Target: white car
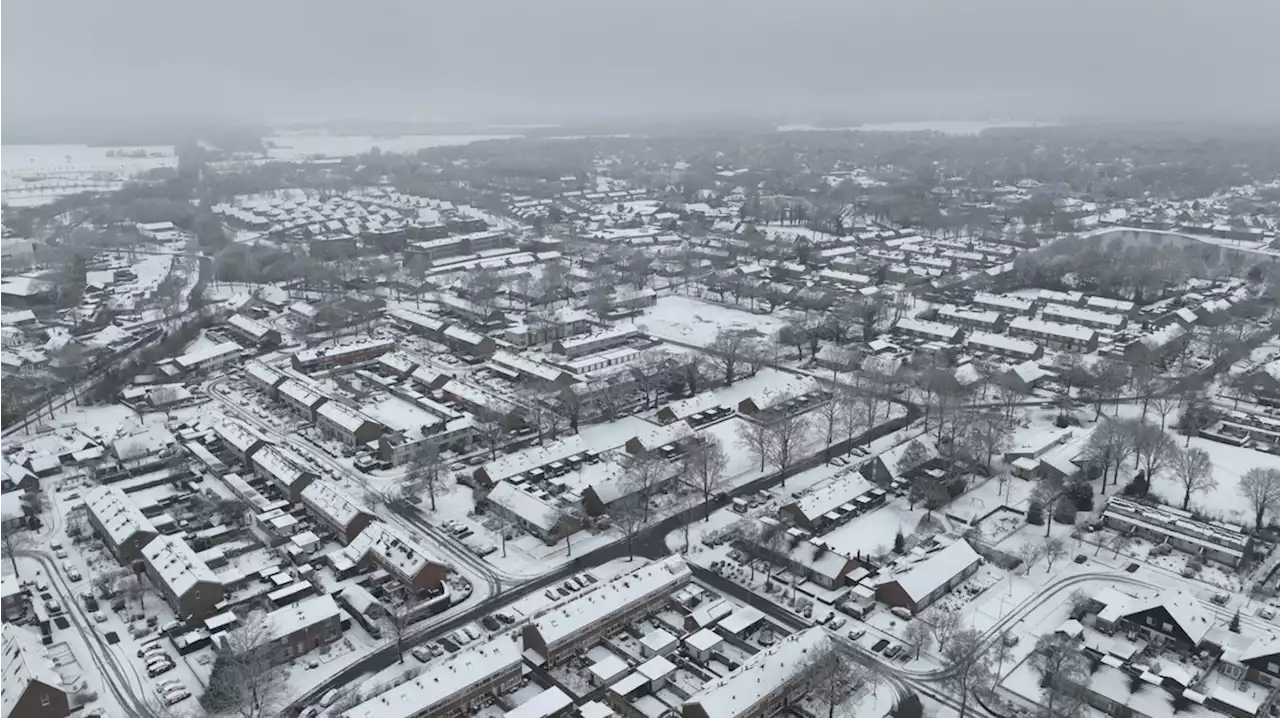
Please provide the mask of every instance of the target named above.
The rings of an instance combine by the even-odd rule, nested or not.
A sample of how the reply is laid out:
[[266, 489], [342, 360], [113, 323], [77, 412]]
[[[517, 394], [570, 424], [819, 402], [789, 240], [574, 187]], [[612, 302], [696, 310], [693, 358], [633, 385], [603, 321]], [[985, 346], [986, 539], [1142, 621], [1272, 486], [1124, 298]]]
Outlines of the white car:
[[190, 697], [190, 692], [184, 689], [178, 690], [165, 694], [164, 698], [167, 705], [172, 706]]
[[413, 648], [411, 652], [414, 657], [422, 663], [426, 663], [430, 661], [432, 657], [431, 653], [425, 646], [418, 646]]
[[95, 622], [100, 623], [105, 623], [107, 620], [107, 616], [103, 612], [97, 611], [92, 614]]

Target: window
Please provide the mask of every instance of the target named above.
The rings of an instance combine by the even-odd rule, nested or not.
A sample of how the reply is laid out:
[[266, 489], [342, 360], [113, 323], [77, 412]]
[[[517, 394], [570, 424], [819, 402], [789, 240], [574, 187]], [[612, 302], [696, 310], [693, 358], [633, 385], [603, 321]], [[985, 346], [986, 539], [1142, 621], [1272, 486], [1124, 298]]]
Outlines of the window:
[[41, 694], [40, 702], [42, 707], [46, 707], [50, 705], [51, 701], [48, 694]]
[[194, 593], [194, 598], [199, 599], [201, 596], [200, 590], [196, 589]]
[[1161, 625], [1163, 631], [1170, 634], [1173, 630], [1173, 626], [1168, 622], [1163, 622]]

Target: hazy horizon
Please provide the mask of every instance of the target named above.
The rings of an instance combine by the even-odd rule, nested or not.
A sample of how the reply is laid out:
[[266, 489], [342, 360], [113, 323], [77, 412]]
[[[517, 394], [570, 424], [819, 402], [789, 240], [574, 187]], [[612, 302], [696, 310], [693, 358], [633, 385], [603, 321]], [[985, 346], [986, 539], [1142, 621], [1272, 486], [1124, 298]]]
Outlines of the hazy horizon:
[[182, 121], [272, 124], [349, 119], [507, 124], [734, 117], [773, 122], [1009, 119], [1030, 121], [1155, 120], [1266, 123], [1280, 121], [1280, 100], [1264, 90], [1280, 58], [1273, 32], [1280, 24], [1280, 3], [1251, 0], [1213, 4], [1184, 0], [1117, 2], [1113, 0], [973, 0], [964, 3], [797, 0], [790, 2], [589, 2], [343, 3], [321, 0], [260, 3], [235, 0], [207, 6], [146, 0], [115, 4], [13, 0], [4, 5], [2, 94], [5, 136]]

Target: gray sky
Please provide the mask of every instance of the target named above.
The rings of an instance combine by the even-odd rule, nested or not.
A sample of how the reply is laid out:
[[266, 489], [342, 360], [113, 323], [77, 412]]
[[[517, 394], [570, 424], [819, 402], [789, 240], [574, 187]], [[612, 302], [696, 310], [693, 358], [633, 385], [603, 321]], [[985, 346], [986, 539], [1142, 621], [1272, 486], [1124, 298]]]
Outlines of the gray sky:
[[835, 113], [872, 119], [1064, 118], [1277, 120], [1280, 110], [1273, 72], [1280, 66], [1280, 0], [684, 0], [510, 0], [504, 1], [352, 0], [4, 0], [1, 88], [5, 128], [169, 116], [275, 121], [353, 118], [514, 122], [590, 118], [752, 115], [799, 122]]

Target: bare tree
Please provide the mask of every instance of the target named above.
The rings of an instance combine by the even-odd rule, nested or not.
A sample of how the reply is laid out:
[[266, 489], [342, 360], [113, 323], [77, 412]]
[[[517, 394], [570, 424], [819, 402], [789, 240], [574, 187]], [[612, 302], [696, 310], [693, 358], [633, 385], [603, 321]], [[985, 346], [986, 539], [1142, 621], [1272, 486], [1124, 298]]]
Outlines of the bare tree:
[[488, 451], [490, 461], [495, 460], [499, 451], [506, 442], [507, 434], [507, 428], [502, 417], [493, 412], [484, 411], [474, 414], [475, 426], [475, 436], [482, 447]]
[[1141, 421], [1127, 420], [1121, 424], [1129, 435], [1129, 441], [1134, 448], [1135, 461], [1138, 467], [1145, 475], [1149, 483], [1153, 478], [1167, 467], [1177, 448], [1176, 442], [1169, 434], [1153, 425]]
[[969, 697], [980, 688], [990, 685], [995, 676], [991, 664], [991, 655], [981, 632], [973, 629], [966, 629], [956, 633], [946, 648], [939, 648], [950, 671], [945, 681], [960, 698], [959, 718], [966, 718]]
[[403, 605], [387, 605], [384, 614], [384, 619], [395, 645], [399, 663], [404, 663], [404, 642], [413, 622], [411, 612]]
[[793, 463], [808, 450], [810, 443], [808, 434], [810, 426], [808, 417], [801, 413], [787, 411], [782, 417], [769, 424], [767, 428], [769, 437], [766, 452], [771, 462], [777, 467], [782, 476], [782, 486], [786, 485], [786, 473]]
[[407, 465], [405, 476], [407, 480], [406, 485], [414, 494], [426, 493], [429, 498], [431, 510], [435, 512], [437, 495], [447, 490], [447, 484], [444, 471], [446, 463], [442, 457], [438, 443], [432, 439], [426, 439], [412, 454]]
[[908, 624], [903, 633], [903, 640], [914, 649], [915, 658], [919, 659], [921, 652], [928, 650], [930, 644], [933, 639], [933, 626], [918, 618]]
[[737, 423], [736, 431], [739, 444], [752, 456], [759, 460], [759, 470], [763, 472], [770, 453], [772, 433], [770, 427], [765, 422], [748, 419], [743, 419]]
[[147, 586], [143, 582], [142, 573], [130, 573], [124, 578], [123, 583], [120, 587], [124, 594], [124, 598], [128, 600], [137, 600], [139, 609], [146, 608], [147, 592]]
[[1194, 448], [1179, 450], [1175, 448], [1173, 452], [1172, 467], [1174, 475], [1183, 489], [1182, 509], [1187, 510], [1193, 494], [1203, 493], [1211, 490], [1217, 486], [1217, 482], [1212, 473], [1213, 467], [1209, 454], [1204, 449]]
[[1008, 449], [1012, 440], [1011, 428], [1004, 415], [996, 411], [982, 411], [968, 421], [963, 431], [964, 443], [971, 446], [977, 457], [983, 457], [984, 465], [989, 472], [996, 456]]
[[711, 512], [712, 496], [722, 490], [728, 483], [726, 473], [728, 465], [728, 456], [720, 439], [712, 434], [702, 439], [684, 456], [682, 470], [684, 481], [701, 495], [704, 507], [704, 521], [708, 520]]
[[[1017, 552], [1018, 557], [1022, 560], [1028, 574], [1034, 564], [1040, 560], [1044, 555], [1044, 549], [1043, 545], [1031, 542], [1026, 542], [1020, 546]], [[1046, 521], [1051, 520], [1047, 516]]]
[[0, 535], [0, 548], [3, 552], [3, 557], [9, 560], [16, 576], [20, 576], [20, 571], [16, 562], [17, 555], [21, 552], [28, 550], [32, 544], [31, 534], [27, 531], [14, 528], [6, 528]]
[[826, 718], [835, 718], [837, 712], [855, 693], [865, 680], [866, 668], [838, 650], [829, 639], [825, 647], [813, 660], [808, 669], [810, 690], [808, 697], [825, 710]]
[[[1051, 572], [1054, 563], [1068, 554], [1068, 548], [1066, 542], [1060, 537], [1049, 537], [1044, 541], [1043, 548], [1043, 553], [1047, 566], [1047, 572]], [[1051, 521], [1051, 517], [1046, 519]]]
[[1168, 417], [1174, 412], [1178, 410], [1181, 405], [1181, 395], [1175, 392], [1169, 387], [1165, 385], [1160, 393], [1151, 398], [1151, 406], [1160, 417], [1160, 430], [1165, 430]]
[[938, 645], [940, 651], [944, 651], [952, 638], [960, 631], [962, 620], [959, 611], [945, 611], [938, 609], [934, 609], [918, 617], [917, 621], [923, 621], [928, 625], [929, 629]]
[[819, 423], [825, 431], [824, 453], [826, 461], [830, 462], [832, 458], [832, 445], [835, 440], [837, 428], [843, 418], [844, 412], [844, 405], [834, 396], [819, 406], [817, 413]]
[[712, 364], [723, 374], [723, 380], [726, 385], [732, 385], [739, 375], [739, 370], [746, 361], [746, 354], [752, 350], [752, 337], [746, 332], [739, 330], [721, 330], [706, 349], [711, 358]]
[[1275, 510], [1280, 504], [1280, 469], [1256, 467], [1247, 471], [1242, 478], [1238, 486], [1239, 493], [1246, 498], [1255, 513], [1255, 529], [1261, 529], [1267, 512]]
[[637, 498], [642, 510], [644, 522], [648, 522], [650, 518], [650, 507], [653, 496], [660, 486], [670, 475], [669, 464], [663, 459], [655, 455], [635, 457], [627, 464], [622, 481], [622, 485], [627, 494]]
[[282, 666], [285, 657], [281, 655], [279, 645], [273, 642], [265, 614], [259, 612], [247, 617], [239, 627], [230, 632], [214, 666], [202, 704], [210, 712], [221, 713], [236, 712], [244, 718], [265, 718], [274, 714], [286, 699], [287, 675]]
[[634, 560], [634, 539], [645, 527], [648, 522], [648, 508], [647, 501], [642, 501], [638, 495], [632, 494], [610, 504], [609, 515], [613, 524], [622, 532], [628, 551], [628, 561]]
[[1080, 707], [1078, 689], [1088, 681], [1088, 660], [1071, 639], [1059, 633], [1041, 635], [1032, 654], [1028, 659], [1028, 663], [1039, 676], [1044, 699], [1043, 703], [1048, 718], [1067, 718], [1076, 715]]

